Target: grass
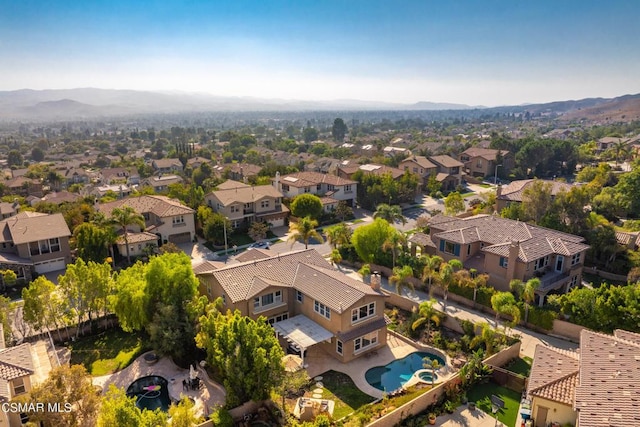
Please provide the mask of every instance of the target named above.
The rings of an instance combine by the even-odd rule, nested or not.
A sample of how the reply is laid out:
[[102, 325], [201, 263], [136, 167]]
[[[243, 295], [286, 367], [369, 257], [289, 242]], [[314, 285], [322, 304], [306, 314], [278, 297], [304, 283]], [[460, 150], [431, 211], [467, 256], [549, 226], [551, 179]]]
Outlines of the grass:
[[228, 246], [231, 247], [235, 244], [235, 245], [240, 246], [254, 243], [254, 240], [246, 234], [245, 233], [241, 233], [235, 234], [235, 233], [230, 236], [229, 237], [228, 242]]
[[335, 401], [335, 406], [333, 414], [333, 419], [339, 419], [353, 412], [362, 406], [373, 401], [374, 398], [366, 394], [356, 387], [350, 377], [345, 374], [334, 371], [329, 371], [322, 374], [323, 391], [322, 395], [323, 399], [331, 399]]
[[530, 373], [532, 362], [532, 358], [526, 356], [523, 358], [518, 358], [511, 362], [506, 368], [508, 370], [526, 377], [528, 377]]
[[365, 221], [362, 219], [356, 219], [352, 221], [351, 220], [352, 224], [354, 224], [361, 223]]
[[492, 188], [493, 186], [494, 185], [487, 184], [481, 183], [483, 184], [477, 184], [481, 187], [486, 188]]
[[505, 402], [505, 407], [500, 410], [497, 414], [497, 419], [504, 424], [508, 426], [514, 426], [517, 420], [521, 394], [491, 382], [484, 384], [478, 384], [471, 389], [467, 394], [468, 400], [476, 403], [476, 406], [488, 414], [493, 416], [490, 398], [492, 394], [499, 397]]
[[71, 364], [82, 364], [92, 376], [99, 376], [109, 374], [125, 368], [138, 356], [146, 350], [141, 337], [139, 334], [129, 334], [117, 328], [92, 336], [80, 338], [69, 346], [71, 353]]
[[475, 195], [476, 193], [472, 191], [473, 192], [469, 192], [461, 194], [461, 197], [464, 198]]

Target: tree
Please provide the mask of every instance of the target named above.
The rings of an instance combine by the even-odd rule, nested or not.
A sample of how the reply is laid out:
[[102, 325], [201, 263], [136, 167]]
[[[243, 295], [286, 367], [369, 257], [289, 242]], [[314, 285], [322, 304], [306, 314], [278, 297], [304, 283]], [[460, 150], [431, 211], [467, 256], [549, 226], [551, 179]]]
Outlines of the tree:
[[[496, 292], [491, 298], [491, 304], [493, 309], [496, 313], [495, 323], [497, 329], [499, 316], [509, 315], [513, 318], [512, 323], [514, 325], [518, 323], [520, 319], [520, 312], [517, 306], [514, 295], [510, 292]], [[505, 322], [505, 334], [507, 326]]]
[[392, 267], [396, 267], [396, 261], [398, 254], [397, 255], [398, 250], [403, 248], [407, 241], [405, 234], [396, 230], [392, 231], [385, 241], [382, 246], [382, 251], [390, 251], [392, 254]]
[[314, 141], [318, 140], [319, 135], [318, 130], [312, 127], [308, 127], [303, 130], [303, 136], [305, 143], [310, 143]]
[[384, 220], [391, 224], [398, 222], [402, 223], [403, 225], [407, 223], [406, 219], [402, 213], [400, 206], [396, 205], [391, 206], [390, 204], [382, 203], [377, 206], [376, 210], [373, 215], [373, 218], [379, 218]]
[[138, 213], [130, 206], [124, 206], [121, 208], [114, 208], [111, 214], [113, 224], [117, 226], [121, 229], [126, 247], [127, 263], [131, 265], [130, 251], [128, 237], [128, 227], [132, 225], [138, 225], [142, 231], [145, 227], [145, 221], [143, 216]]
[[[63, 365], [52, 370], [45, 381], [36, 385], [25, 395], [18, 397], [24, 402], [34, 402], [43, 403], [46, 411], [37, 411], [33, 412], [27, 411], [30, 421], [36, 424], [42, 422], [45, 426], [58, 427], [75, 427], [95, 425], [100, 405], [100, 397], [93, 386], [91, 377], [82, 365]], [[69, 407], [64, 406], [58, 411], [48, 409], [50, 404], [61, 403]]]
[[22, 156], [20, 152], [19, 151], [14, 149], [15, 150], [10, 150], [8, 153], [7, 160], [7, 164], [10, 166], [22, 166], [22, 165], [24, 161]]
[[432, 291], [432, 284], [434, 280], [439, 280], [439, 267], [443, 264], [444, 260], [440, 257], [436, 255], [432, 256], [425, 255], [425, 259], [426, 258], [422, 276], [422, 281], [426, 282], [429, 295], [431, 299]]
[[40, 276], [30, 283], [28, 287], [22, 290], [23, 306], [23, 314], [24, 320], [36, 330], [40, 330], [45, 327], [48, 331], [52, 325], [57, 331], [60, 341], [62, 341], [62, 336], [60, 330], [65, 324], [66, 318], [65, 313], [67, 312], [65, 301], [56, 290], [56, 286], [44, 276]]
[[328, 227], [327, 226], [324, 230], [328, 241], [334, 249], [338, 247], [349, 243], [352, 235], [353, 234], [353, 230], [343, 223], [332, 226]]
[[413, 291], [415, 291], [414, 285], [409, 279], [413, 278], [413, 269], [408, 265], [401, 267], [393, 267], [393, 275], [389, 277], [389, 282], [396, 286], [396, 292], [401, 296], [405, 286], [409, 288]]
[[343, 141], [345, 137], [348, 130], [347, 127], [342, 118], [336, 118], [334, 121], [332, 128], [332, 134], [333, 138], [337, 141]]
[[441, 182], [437, 180], [437, 175], [434, 173], [428, 177], [426, 185], [426, 190], [429, 195], [429, 196], [434, 197], [440, 192], [442, 187], [442, 183]]
[[450, 215], [455, 215], [465, 210], [465, 204], [463, 199], [459, 192], [456, 191], [451, 193], [446, 197], [444, 201], [445, 209], [445, 214]]
[[226, 244], [225, 237], [225, 228], [226, 230], [226, 236], [229, 236], [233, 231], [230, 220], [220, 213], [211, 212], [203, 224], [203, 232], [205, 239], [214, 243], [214, 245], [222, 245]]
[[13, 306], [10, 299], [6, 297], [0, 295], [0, 324], [3, 328], [3, 336], [4, 342], [8, 343], [11, 342], [11, 338], [12, 332], [10, 316], [12, 318]]
[[171, 420], [171, 427], [190, 427], [198, 425], [201, 421], [200, 417], [196, 417], [194, 410], [195, 403], [188, 397], [184, 395], [177, 405], [171, 405], [168, 412], [169, 417]]
[[268, 223], [260, 221], [255, 221], [250, 224], [248, 232], [249, 237], [250, 237], [255, 241], [260, 241], [265, 239], [269, 230], [269, 226]]
[[285, 371], [282, 363], [283, 351], [270, 326], [262, 316], [257, 321], [243, 315], [238, 311], [223, 314], [211, 308], [206, 315], [200, 318], [200, 330], [195, 338], [199, 347], [205, 349], [208, 362], [221, 380], [226, 392], [226, 407], [234, 407], [251, 400], [256, 401], [268, 399], [272, 390], [280, 386]]
[[422, 326], [426, 324], [427, 332], [426, 330], [426, 335], [427, 343], [430, 339], [431, 335], [431, 327], [433, 323], [436, 327], [440, 325], [441, 319], [438, 312], [433, 306], [438, 302], [433, 298], [429, 299], [429, 300], [421, 302], [419, 306], [418, 313], [419, 318], [415, 320], [411, 327], [415, 331]]
[[525, 306], [525, 315], [524, 322], [526, 323], [528, 319], [529, 309], [531, 305], [535, 299], [535, 291], [540, 287], [541, 283], [540, 279], [536, 278], [531, 278], [527, 282], [523, 282], [519, 279], [515, 279], [510, 282], [510, 287], [519, 297], [523, 302]]
[[475, 336], [470, 343], [470, 348], [475, 348], [482, 343], [484, 343], [485, 347], [486, 354], [489, 355], [493, 354], [494, 347], [495, 343], [496, 334], [496, 330], [490, 326], [488, 322], [480, 322], [475, 326], [480, 328], [481, 333]]
[[167, 414], [159, 408], [153, 411], [149, 410], [142, 410], [137, 407], [135, 397], [127, 397], [125, 391], [111, 384], [102, 400], [102, 402], [97, 420], [97, 427], [104, 427], [136, 426], [145, 427], [162, 427], [167, 425]]
[[103, 262], [109, 255], [109, 248], [115, 241], [116, 236], [112, 227], [102, 227], [90, 222], [83, 222], [75, 228], [73, 232], [78, 252], [78, 257], [86, 261]]
[[35, 162], [40, 162], [44, 159], [45, 155], [43, 149], [37, 146], [33, 148], [32, 147], [31, 156], [32, 160]]
[[321, 200], [317, 195], [306, 193], [296, 196], [293, 200], [290, 206], [291, 212], [293, 215], [299, 218], [309, 217], [312, 219], [316, 220], [322, 215], [323, 208]]
[[354, 214], [353, 213], [353, 209], [344, 201], [339, 201], [334, 211], [333, 212], [337, 218], [341, 221], [343, 221], [347, 218], [353, 218]]
[[356, 252], [362, 261], [366, 263], [375, 263], [380, 264], [383, 260], [382, 254], [380, 249], [389, 236], [395, 229], [385, 220], [378, 218], [370, 224], [359, 227], [354, 231], [351, 240]]
[[522, 207], [525, 218], [520, 218], [521, 221], [531, 220], [538, 224], [547, 212], [551, 209], [552, 203], [552, 184], [539, 180], [535, 180], [523, 191], [522, 202]]
[[292, 242], [292, 246], [297, 241], [301, 242], [305, 244], [305, 249], [308, 249], [308, 244], [310, 239], [313, 238], [322, 243], [324, 240], [322, 236], [315, 228], [319, 223], [309, 217], [303, 217], [297, 223], [293, 222], [290, 224], [288, 242]]
[[339, 250], [337, 249], [333, 249], [330, 255], [330, 260], [334, 265], [338, 265], [342, 260], [342, 256]]

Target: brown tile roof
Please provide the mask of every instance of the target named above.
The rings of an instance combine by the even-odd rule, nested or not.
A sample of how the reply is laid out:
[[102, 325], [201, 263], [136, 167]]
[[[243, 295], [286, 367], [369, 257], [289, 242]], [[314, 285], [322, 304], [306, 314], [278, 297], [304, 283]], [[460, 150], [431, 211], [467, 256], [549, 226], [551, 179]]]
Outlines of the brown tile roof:
[[382, 293], [374, 290], [371, 287], [336, 270], [301, 263], [298, 266], [292, 286], [306, 295], [321, 302], [337, 313], [341, 313], [351, 307], [367, 295], [383, 295]]
[[18, 346], [0, 350], [0, 379], [8, 381], [21, 377], [33, 374], [34, 372], [34, 367], [30, 344], [25, 343]]
[[405, 159], [400, 163], [410, 162], [414, 162], [425, 169], [428, 169], [437, 168], [437, 165], [428, 160], [425, 156], [411, 156], [406, 159]]
[[183, 166], [179, 159], [173, 158], [162, 158], [164, 159], [159, 159], [153, 160], [152, 164], [157, 168], [166, 168], [175, 167], [173, 166], [180, 168], [181, 170]]
[[48, 214], [32, 212], [22, 212], [12, 217], [0, 221], [0, 228], [2, 231], [2, 241], [11, 241], [16, 245], [35, 241], [61, 237], [69, 237], [71, 233], [61, 213], [52, 214]]
[[223, 267], [227, 265], [223, 262], [217, 261], [211, 261], [207, 260], [199, 263], [193, 266], [193, 272], [197, 275], [212, 271]]
[[258, 248], [249, 248], [248, 250], [242, 253], [235, 257], [236, 262], [244, 262], [251, 261], [268, 258], [274, 255], [272, 252], [267, 250], [262, 250]]
[[[154, 234], [146, 232], [140, 232], [136, 233], [132, 232], [127, 232], [127, 240], [129, 244], [138, 243], [148, 242], [152, 241], [154, 242], [158, 240], [158, 236]], [[117, 244], [124, 244], [125, 242], [124, 235], [120, 235], [117, 239]]]
[[303, 187], [315, 185], [323, 183], [339, 186], [355, 184], [357, 182], [350, 179], [341, 178], [335, 175], [325, 174], [317, 172], [312, 172], [304, 171], [306, 172], [301, 172], [285, 175], [280, 178], [280, 183], [295, 187]]
[[233, 172], [238, 174], [242, 172], [242, 175], [247, 176], [257, 175], [262, 169], [261, 166], [245, 163], [240, 164], [236, 163], [228, 164], [229, 169]]
[[435, 163], [444, 167], [450, 168], [451, 167], [461, 167], [465, 166], [462, 163], [455, 159], [447, 155], [442, 155], [438, 156], [433, 156], [429, 157], [429, 160], [433, 163]]
[[213, 196], [219, 200], [224, 206], [228, 206], [234, 203], [249, 203], [259, 201], [266, 198], [282, 198], [283, 194], [271, 185], [262, 185], [260, 186], [236, 187], [237, 188], [214, 191], [206, 195], [209, 197]]
[[400, 169], [384, 165], [374, 164], [367, 164], [361, 165], [353, 164], [355, 165], [339, 166], [338, 165], [338, 169], [344, 173], [350, 176], [359, 170], [365, 174], [378, 175], [384, 175], [390, 173], [393, 178], [396, 179], [404, 175], [404, 171]]
[[478, 147], [471, 147], [461, 153], [461, 155], [466, 155], [471, 158], [476, 157], [481, 157], [487, 160], [495, 160], [498, 153], [500, 153], [503, 157], [509, 154], [509, 151]]
[[424, 247], [428, 246], [431, 247], [435, 247], [435, 245], [429, 236], [425, 234], [420, 232], [415, 232], [408, 240], [408, 241]]
[[248, 184], [247, 184], [237, 181], [229, 179], [223, 182], [217, 186], [217, 190], [226, 190], [238, 188], [249, 188], [252, 186]]
[[574, 401], [575, 391], [578, 381], [578, 372], [574, 372], [552, 382], [530, 391], [530, 395], [540, 397], [545, 399], [562, 403], [566, 405], [572, 406]]
[[166, 217], [179, 215], [192, 214], [194, 210], [181, 204], [178, 200], [169, 198], [165, 196], [151, 196], [147, 195], [145, 196], [133, 197], [119, 200], [98, 205], [97, 209], [106, 215], [110, 215], [114, 208], [121, 208], [124, 206], [129, 206], [134, 209], [137, 213], [153, 213], [159, 217]]
[[44, 195], [41, 200], [45, 202], [57, 204], [66, 203], [72, 203], [80, 199], [82, 197], [78, 194], [65, 191], [61, 191], [59, 192], [55, 192]]
[[[545, 394], [546, 398], [560, 401], [564, 403], [569, 392], [572, 404], [573, 395], [574, 391], [568, 391], [566, 387], [568, 384], [564, 382], [567, 377], [573, 375], [577, 375], [579, 368], [578, 353], [549, 347], [538, 343], [535, 350], [534, 357], [527, 388], [527, 394], [530, 398], [536, 391]], [[549, 389], [546, 388], [553, 384], [557, 384]], [[556, 383], [562, 381], [562, 385]]]
[[[580, 375], [575, 397], [575, 408], [578, 412], [578, 424], [585, 426], [635, 426], [640, 425], [640, 347], [635, 340], [631, 341], [614, 336], [597, 333], [587, 330], [582, 330], [580, 338]], [[624, 333], [619, 333], [620, 336], [630, 336]]]
[[[522, 202], [524, 191], [534, 183], [535, 179], [530, 179], [526, 180], [517, 180], [501, 188], [501, 193], [498, 199], [502, 200]], [[563, 182], [550, 180], [537, 180], [551, 185], [551, 193], [553, 197], [562, 191], [569, 191], [574, 185]]]

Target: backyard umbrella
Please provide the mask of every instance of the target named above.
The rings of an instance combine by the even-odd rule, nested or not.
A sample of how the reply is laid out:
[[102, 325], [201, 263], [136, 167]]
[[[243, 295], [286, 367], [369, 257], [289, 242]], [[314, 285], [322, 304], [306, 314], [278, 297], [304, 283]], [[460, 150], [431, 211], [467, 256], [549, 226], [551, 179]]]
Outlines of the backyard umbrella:
[[286, 372], [296, 372], [302, 368], [302, 358], [299, 356], [294, 354], [290, 354], [283, 357], [282, 360]]

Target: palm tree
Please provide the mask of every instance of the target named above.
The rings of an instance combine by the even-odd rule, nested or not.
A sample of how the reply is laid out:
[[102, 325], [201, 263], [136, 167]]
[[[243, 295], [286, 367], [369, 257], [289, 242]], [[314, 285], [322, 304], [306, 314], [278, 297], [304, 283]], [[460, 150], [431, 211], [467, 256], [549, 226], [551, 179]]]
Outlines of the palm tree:
[[346, 224], [342, 223], [329, 227], [325, 228], [325, 232], [328, 241], [334, 249], [338, 247], [349, 243], [351, 236], [353, 232]]
[[442, 264], [439, 269], [439, 283], [443, 291], [443, 309], [446, 314], [448, 295], [448, 290], [449, 286], [457, 281], [456, 273], [463, 268], [463, 264], [458, 259], [452, 259], [447, 262]]
[[384, 203], [377, 205], [376, 210], [373, 215], [373, 218], [380, 218], [386, 221], [391, 224], [398, 222], [402, 223], [403, 225], [407, 223], [406, 219], [402, 213], [400, 206], [396, 205], [391, 205]]
[[293, 222], [290, 224], [289, 231], [290, 235], [287, 241], [291, 241], [293, 245], [297, 241], [303, 242], [305, 245], [305, 249], [308, 249], [308, 243], [311, 238], [313, 238], [323, 243], [324, 240], [321, 234], [314, 228], [318, 226], [318, 222], [308, 216], [300, 219], [297, 223]]
[[386, 252], [386, 251], [390, 250], [392, 254], [392, 267], [395, 267], [396, 263], [397, 255], [398, 248], [405, 245], [407, 241], [406, 236], [402, 233], [396, 230], [393, 230], [384, 242], [383, 241], [382, 250]]
[[528, 315], [531, 304], [535, 301], [535, 292], [541, 285], [540, 279], [536, 278], [530, 278], [527, 282], [523, 282], [519, 279], [515, 279], [510, 282], [510, 288], [518, 294], [520, 299], [522, 300], [525, 306], [525, 311], [524, 322], [526, 323], [528, 319]]
[[426, 282], [430, 299], [432, 295], [432, 284], [434, 280], [438, 281], [439, 277], [438, 271], [440, 266], [445, 261], [440, 257], [436, 255], [430, 257], [427, 255], [425, 266], [423, 271], [422, 280], [423, 282], [427, 281]]
[[471, 340], [470, 345], [472, 349], [482, 343], [486, 344], [485, 345], [485, 351], [487, 355], [491, 355], [493, 352], [493, 348], [495, 344], [496, 330], [487, 322], [479, 322], [476, 326], [481, 328], [481, 333], [477, 335]]
[[420, 302], [418, 313], [419, 317], [411, 326], [414, 331], [426, 323], [426, 335], [427, 343], [430, 339], [431, 328], [432, 322], [435, 326], [439, 326], [441, 320], [437, 310], [433, 306], [438, 302], [433, 298], [429, 299], [431, 300]]
[[412, 283], [409, 279], [413, 277], [413, 269], [408, 265], [401, 267], [397, 267], [393, 268], [393, 275], [389, 279], [390, 282], [396, 286], [396, 291], [400, 296], [405, 287], [409, 287], [413, 292], [415, 289]]
[[627, 158], [629, 154], [629, 148], [625, 142], [623, 141], [619, 141], [613, 144], [613, 149], [615, 153], [615, 162], [616, 166], [618, 165], [620, 158], [620, 154], [623, 154], [623, 159]]
[[339, 264], [342, 260], [343, 259], [341, 254], [339, 250], [337, 249], [333, 249], [330, 255], [330, 259], [333, 264], [339, 267]]
[[[514, 325], [518, 323], [520, 319], [520, 311], [516, 304], [514, 295], [510, 292], [496, 292], [491, 298], [492, 308], [496, 313], [495, 324], [497, 329], [498, 325], [498, 319], [500, 315], [509, 315], [513, 318], [512, 324]], [[507, 324], [505, 321], [504, 330], [506, 336]]]
[[130, 255], [130, 250], [128, 240], [128, 227], [132, 225], [138, 225], [142, 231], [145, 227], [145, 221], [143, 216], [139, 214], [130, 206], [125, 206], [121, 208], [114, 208], [111, 214], [111, 220], [113, 224], [118, 226], [122, 231], [125, 244], [128, 264], [131, 264]]

